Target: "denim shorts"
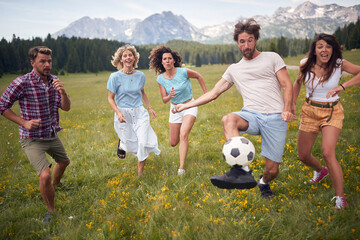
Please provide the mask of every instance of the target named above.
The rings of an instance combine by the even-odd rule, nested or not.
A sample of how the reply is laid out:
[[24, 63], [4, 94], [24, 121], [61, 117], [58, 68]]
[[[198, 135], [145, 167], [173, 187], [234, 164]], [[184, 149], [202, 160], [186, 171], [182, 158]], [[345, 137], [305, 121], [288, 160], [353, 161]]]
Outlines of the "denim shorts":
[[282, 120], [281, 113], [274, 113], [268, 114], [260, 113], [243, 108], [240, 112], [233, 112], [248, 122], [249, 126], [247, 130], [240, 132], [255, 135], [260, 135], [262, 141], [261, 151], [261, 155], [275, 162], [279, 163], [281, 162], [285, 144], [288, 123]]

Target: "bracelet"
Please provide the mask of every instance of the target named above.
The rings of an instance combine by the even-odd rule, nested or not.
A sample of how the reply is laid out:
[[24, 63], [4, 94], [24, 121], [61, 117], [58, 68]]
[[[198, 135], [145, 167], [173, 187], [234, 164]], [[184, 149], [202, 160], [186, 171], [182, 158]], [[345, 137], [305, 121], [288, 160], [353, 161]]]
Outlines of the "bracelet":
[[148, 106], [148, 109], [152, 109], [151, 105], [149, 108]]
[[345, 88], [341, 83], [340, 85], [343, 89], [344, 91], [345, 89]]

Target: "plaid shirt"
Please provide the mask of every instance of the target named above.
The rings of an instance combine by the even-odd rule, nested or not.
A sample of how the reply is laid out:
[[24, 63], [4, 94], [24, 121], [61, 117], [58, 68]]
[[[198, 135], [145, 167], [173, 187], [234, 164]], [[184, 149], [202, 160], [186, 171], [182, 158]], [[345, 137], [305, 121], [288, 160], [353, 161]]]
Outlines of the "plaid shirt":
[[0, 114], [3, 114], [7, 110], [11, 108], [14, 103], [18, 100], [20, 108], [21, 118], [28, 121], [30, 120], [41, 119], [41, 122], [38, 128], [34, 130], [28, 130], [22, 126], [19, 125], [20, 139], [29, 138], [35, 138], [42, 139], [54, 137], [62, 128], [59, 125], [59, 117], [58, 108], [61, 108], [61, 95], [53, 86], [53, 79], [57, 77], [53, 75], [48, 76], [49, 82], [47, 86], [40, 77], [33, 71], [13, 80], [1, 97], [0, 100]]

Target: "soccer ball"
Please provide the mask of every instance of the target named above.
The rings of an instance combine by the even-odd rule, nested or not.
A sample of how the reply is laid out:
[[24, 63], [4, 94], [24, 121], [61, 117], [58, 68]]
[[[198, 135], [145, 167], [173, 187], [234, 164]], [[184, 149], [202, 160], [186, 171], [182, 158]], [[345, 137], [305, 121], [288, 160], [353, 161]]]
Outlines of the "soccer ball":
[[255, 156], [255, 150], [254, 146], [251, 141], [244, 137], [238, 136], [237, 137], [233, 137], [228, 140], [223, 146], [223, 148], [222, 153], [225, 160], [230, 166], [238, 165], [242, 167], [248, 166], [253, 160]]

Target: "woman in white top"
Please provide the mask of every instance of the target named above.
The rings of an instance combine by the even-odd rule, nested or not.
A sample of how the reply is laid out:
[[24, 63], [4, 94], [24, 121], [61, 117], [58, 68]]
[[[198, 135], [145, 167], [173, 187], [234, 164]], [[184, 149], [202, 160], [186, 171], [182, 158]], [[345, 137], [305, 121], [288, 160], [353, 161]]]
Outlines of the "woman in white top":
[[116, 67], [119, 71], [112, 73], [109, 78], [107, 85], [108, 93], [108, 101], [110, 105], [115, 112], [114, 117], [114, 126], [119, 138], [119, 142], [117, 152], [119, 158], [125, 158], [126, 151], [138, 157], [138, 174], [142, 175], [146, 159], [151, 151], [159, 155], [157, 136], [150, 125], [150, 120], [148, 112], [143, 106], [142, 102], [143, 100], [154, 119], [156, 115], [150, 104], [144, 89], [145, 83], [145, 76], [142, 72], [135, 70], [139, 59], [139, 54], [133, 46], [129, 45], [124, 45], [117, 50], [113, 56], [112, 65]]
[[[315, 170], [314, 175], [310, 182], [318, 183], [329, 174], [335, 190], [336, 196], [332, 199], [336, 199], [335, 209], [345, 208], [348, 204], [344, 196], [344, 185], [342, 168], [336, 158], [335, 152], [337, 141], [341, 131], [344, 115], [342, 106], [338, 94], [347, 88], [360, 82], [360, 67], [342, 59], [342, 53], [339, 44], [334, 36], [322, 33], [316, 36], [311, 45], [307, 58], [302, 60], [300, 64], [300, 68], [298, 76], [293, 86], [294, 91], [293, 100], [293, 110], [295, 114], [295, 105], [302, 83], [307, 87], [306, 100], [302, 108], [300, 125], [299, 129], [298, 148], [299, 159], [308, 166]], [[322, 166], [320, 162], [311, 154], [313, 145], [320, 131], [322, 135], [322, 147], [323, 157], [327, 167]], [[353, 74], [353, 78], [342, 84], [338, 84], [343, 71]]]

